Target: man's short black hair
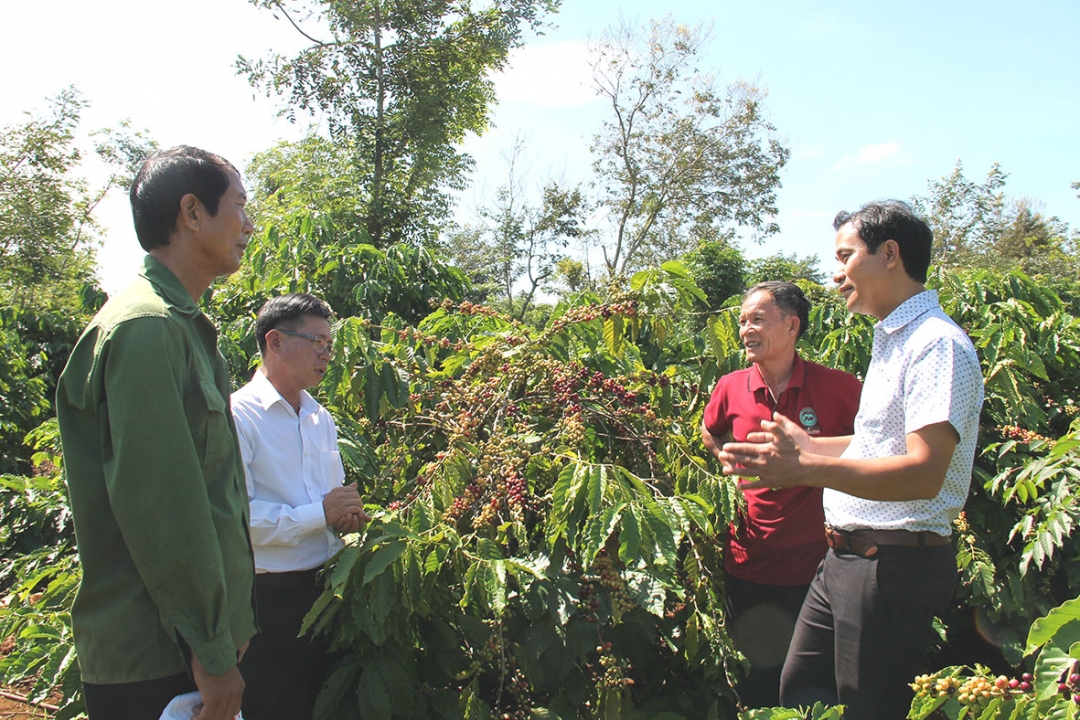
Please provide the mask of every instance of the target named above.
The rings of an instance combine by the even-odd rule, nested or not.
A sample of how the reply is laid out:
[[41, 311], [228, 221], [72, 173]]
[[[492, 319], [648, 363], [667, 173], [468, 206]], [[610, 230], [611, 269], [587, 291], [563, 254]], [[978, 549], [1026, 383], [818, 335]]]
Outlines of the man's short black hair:
[[271, 330], [279, 328], [295, 331], [304, 317], [313, 316], [329, 320], [333, 314], [329, 306], [319, 298], [306, 293], [295, 293], [275, 297], [266, 302], [257, 313], [255, 333], [260, 353], [266, 353], [266, 335]]
[[141, 246], [147, 251], [162, 246], [168, 245], [180, 211], [180, 199], [187, 194], [192, 194], [206, 207], [211, 216], [216, 216], [221, 198], [228, 189], [230, 181], [229, 170], [239, 175], [235, 167], [218, 155], [190, 146], [178, 146], [154, 153], [144, 161], [133, 181], [129, 193], [136, 233]]
[[858, 236], [866, 246], [870, 254], [875, 254], [879, 246], [885, 241], [891, 239], [897, 241], [905, 271], [914, 280], [925, 284], [930, 261], [933, 233], [926, 221], [915, 213], [911, 206], [900, 200], [886, 200], [867, 203], [855, 213], [841, 211], [834, 219], [833, 228], [838, 231], [844, 224], [851, 223]]
[[778, 309], [787, 316], [797, 316], [799, 323], [797, 339], [801, 338], [808, 326], [808, 318], [811, 305], [809, 300], [799, 286], [789, 282], [781, 281], [765, 281], [755, 285], [746, 291], [743, 296], [744, 301], [757, 292], [767, 292]]

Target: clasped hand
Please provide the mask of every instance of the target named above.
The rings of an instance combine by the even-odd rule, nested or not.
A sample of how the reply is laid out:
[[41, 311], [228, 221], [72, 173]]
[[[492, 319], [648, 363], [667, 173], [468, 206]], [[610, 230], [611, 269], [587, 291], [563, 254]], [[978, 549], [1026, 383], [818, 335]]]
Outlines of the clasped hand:
[[726, 442], [716, 455], [722, 464], [724, 474], [757, 477], [757, 480], [740, 482], [740, 487], [747, 489], [761, 487], [780, 488], [800, 485], [808, 470], [803, 463], [803, 455], [810, 451], [811, 438], [803, 429], [786, 417], [775, 412], [772, 421], [766, 420], [761, 421], [761, 431], [749, 433], [745, 442]]
[[363, 502], [355, 483], [335, 488], [323, 498], [323, 506], [327, 524], [333, 527], [340, 533], [346, 533], [359, 532], [372, 518], [363, 510]]

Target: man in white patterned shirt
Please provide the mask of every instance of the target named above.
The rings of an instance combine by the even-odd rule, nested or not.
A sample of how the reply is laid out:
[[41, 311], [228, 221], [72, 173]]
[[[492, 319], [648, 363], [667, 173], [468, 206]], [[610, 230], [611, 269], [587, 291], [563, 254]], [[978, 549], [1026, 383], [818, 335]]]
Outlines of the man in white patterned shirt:
[[835, 438], [811, 437], [788, 419], [778, 415], [744, 443], [726, 443], [720, 455], [726, 472], [759, 478], [746, 487], [822, 486], [829, 551], [817, 570], [798, 620], [781, 680], [781, 702], [787, 706], [806, 706], [818, 700], [847, 705], [845, 717], [854, 720], [898, 720], [906, 716], [912, 697], [907, 685], [919, 671], [932, 638], [932, 619], [948, 608], [957, 576], [950, 526], [967, 500], [984, 389], [978, 358], [968, 337], [941, 309], [935, 292], [924, 289], [932, 239], [931, 229], [902, 201], [871, 202], [855, 213], [841, 213], [835, 218], [837, 272], [833, 277], [850, 310], [876, 317], [872, 356], [852, 437]]
[[303, 619], [320, 593], [315, 577], [326, 561], [343, 546], [338, 534], [358, 531], [368, 519], [355, 484], [343, 487], [344, 471], [338, 450], [336, 427], [329, 413], [306, 392], [321, 381], [332, 353], [331, 310], [322, 300], [306, 294], [292, 294], [269, 299], [256, 316], [256, 337], [263, 363], [250, 382], [232, 395], [232, 406], [250, 498], [250, 533], [255, 556], [257, 609], [260, 628], [240, 666], [246, 685], [241, 713], [248, 720], [309, 720], [326, 666], [326, 639], [298, 636]]

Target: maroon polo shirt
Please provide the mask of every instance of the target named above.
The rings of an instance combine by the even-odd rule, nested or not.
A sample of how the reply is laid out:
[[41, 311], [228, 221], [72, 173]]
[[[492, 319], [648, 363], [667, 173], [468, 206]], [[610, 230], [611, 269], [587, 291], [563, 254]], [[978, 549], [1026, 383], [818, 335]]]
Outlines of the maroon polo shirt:
[[[736, 442], [744, 441], [749, 432], [760, 430], [760, 422], [777, 411], [797, 423], [812, 435], [839, 436], [852, 434], [861, 392], [861, 383], [852, 375], [803, 360], [796, 354], [792, 375], [787, 386], [774, 403], [757, 365], [721, 377], [704, 412], [705, 428], [721, 439], [729, 433]], [[821, 488], [796, 487], [776, 490], [762, 488], [745, 490], [747, 509], [743, 522], [731, 525], [725, 559], [725, 570], [736, 578], [761, 584], [787, 586], [808, 584], [827, 548], [823, 531], [824, 519]]]

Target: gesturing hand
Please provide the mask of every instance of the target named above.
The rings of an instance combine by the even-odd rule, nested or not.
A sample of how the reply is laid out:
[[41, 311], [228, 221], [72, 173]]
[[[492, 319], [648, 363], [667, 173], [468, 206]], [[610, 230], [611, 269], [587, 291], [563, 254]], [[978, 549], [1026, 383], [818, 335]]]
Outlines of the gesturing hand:
[[746, 442], [736, 443], [725, 443], [717, 455], [723, 467], [723, 472], [728, 475], [757, 476], [759, 480], [740, 483], [743, 488], [767, 487], [780, 488], [800, 485], [808, 471], [804, 464], [804, 453], [809, 453], [810, 437], [803, 429], [786, 417], [775, 412], [773, 421], [764, 420], [760, 423], [763, 431], [748, 433]]

